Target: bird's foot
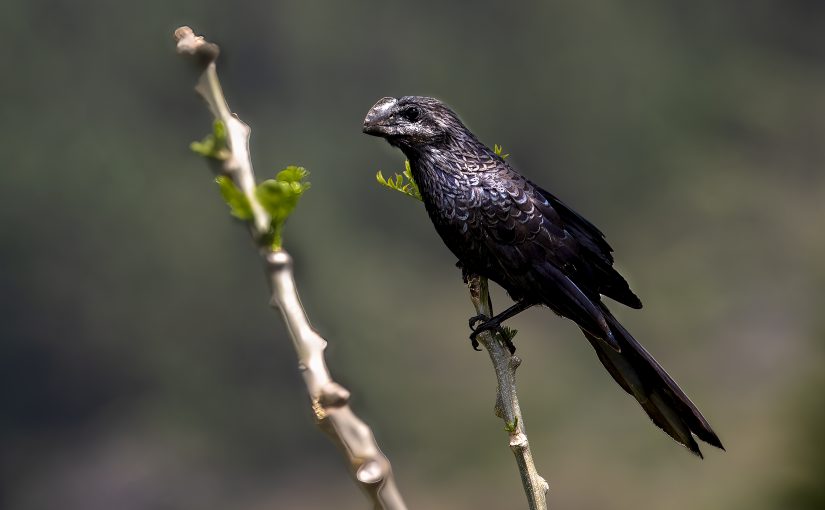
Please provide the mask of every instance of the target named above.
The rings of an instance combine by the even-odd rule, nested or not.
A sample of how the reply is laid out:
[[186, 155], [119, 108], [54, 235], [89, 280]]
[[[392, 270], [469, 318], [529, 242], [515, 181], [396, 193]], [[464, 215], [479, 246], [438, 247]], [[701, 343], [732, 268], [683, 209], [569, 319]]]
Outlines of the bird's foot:
[[511, 355], [515, 353], [516, 348], [512, 341], [510, 334], [502, 327], [500, 319], [495, 318], [490, 318], [482, 313], [469, 319], [469, 326], [472, 331], [470, 338], [474, 350], [480, 351], [477, 339], [478, 334], [484, 331], [491, 331], [499, 334], [504, 341]]
[[491, 319], [489, 317], [483, 314], [479, 314], [470, 318], [468, 322], [470, 328], [473, 332], [471, 333], [470, 338], [472, 348], [476, 351], [482, 351], [479, 347], [479, 343], [476, 338], [478, 333], [477, 334], [475, 326], [479, 321], [486, 323]]

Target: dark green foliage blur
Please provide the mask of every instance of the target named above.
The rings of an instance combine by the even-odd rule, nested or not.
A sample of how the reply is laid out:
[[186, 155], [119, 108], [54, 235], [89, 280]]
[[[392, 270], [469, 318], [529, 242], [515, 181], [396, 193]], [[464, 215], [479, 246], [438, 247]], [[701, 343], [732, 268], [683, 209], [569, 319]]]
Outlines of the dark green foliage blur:
[[[360, 131], [364, 114], [383, 95], [433, 95], [450, 103], [482, 141], [506, 146], [512, 164], [596, 223], [616, 250], [617, 263], [645, 304], [643, 311], [612, 308], [700, 406], [729, 450], [698, 460], [669, 440], [612, 381], [576, 328], [541, 309], [516, 317], [521, 402], [539, 470], [550, 482], [553, 509], [821, 509], [825, 474], [821, 394], [825, 353], [825, 3], [813, 0], [586, 2], [254, 2], [9, 0], [0, 14], [3, 184], [0, 188], [0, 509], [355, 509], [367, 507], [334, 447], [315, 429], [290, 342], [269, 301], [261, 264], [247, 231], [229, 216], [207, 163], [188, 147], [210, 130], [212, 120], [194, 91], [195, 71], [174, 53], [173, 29], [186, 23], [222, 47], [219, 71], [230, 105], [252, 128], [252, 152], [260, 180], [292, 164], [310, 169], [314, 186], [288, 221], [284, 246], [294, 256], [301, 297], [314, 324], [329, 340], [328, 359], [336, 378], [352, 391], [354, 409], [371, 423], [412, 509], [522, 508], [524, 497], [500, 420], [493, 415], [494, 380], [487, 355], [471, 351], [466, 320], [473, 311], [454, 259], [441, 243], [420, 205], [375, 183], [375, 172], [403, 169], [401, 153]], [[493, 292], [498, 310], [509, 303], [501, 292]]]

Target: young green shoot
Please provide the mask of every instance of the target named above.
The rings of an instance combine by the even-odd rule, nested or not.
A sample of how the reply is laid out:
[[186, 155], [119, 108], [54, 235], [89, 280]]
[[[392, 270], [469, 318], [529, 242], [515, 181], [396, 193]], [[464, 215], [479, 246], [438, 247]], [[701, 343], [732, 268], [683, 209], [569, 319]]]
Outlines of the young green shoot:
[[405, 170], [400, 174], [396, 173], [387, 180], [379, 169], [376, 175], [376, 180], [381, 184], [389, 188], [404, 194], [421, 202], [422, 198], [419, 189], [412, 176], [409, 161], [405, 161]]
[[[280, 250], [282, 246], [282, 235], [284, 224], [297, 205], [303, 193], [310, 188], [310, 184], [306, 179], [309, 173], [305, 168], [296, 166], [289, 166], [276, 174], [275, 178], [266, 180], [256, 186], [255, 197], [270, 217], [270, 226], [264, 241], [274, 250]], [[229, 207], [231, 215], [243, 221], [253, 221], [253, 212], [247, 197], [227, 175], [220, 175], [216, 179], [221, 195]], [[227, 144], [226, 128], [222, 122], [215, 121], [212, 134], [208, 135], [201, 141], [192, 142], [190, 146], [191, 150], [205, 157], [218, 160], [225, 160], [232, 156]]]
[[227, 143], [227, 133], [226, 126], [220, 120], [215, 120], [213, 124], [213, 133], [206, 136], [203, 140], [191, 142], [190, 149], [194, 152], [204, 157], [223, 161], [232, 156]]
[[[418, 186], [415, 182], [411, 172], [409, 160], [405, 160], [405, 170], [400, 174], [396, 173], [388, 179], [384, 177], [382, 171], [379, 170], [376, 175], [376, 179], [378, 183], [389, 188], [404, 194], [421, 202], [422, 198]], [[494, 153], [504, 159], [510, 156], [510, 154], [503, 154], [503, 147], [494, 143]]]

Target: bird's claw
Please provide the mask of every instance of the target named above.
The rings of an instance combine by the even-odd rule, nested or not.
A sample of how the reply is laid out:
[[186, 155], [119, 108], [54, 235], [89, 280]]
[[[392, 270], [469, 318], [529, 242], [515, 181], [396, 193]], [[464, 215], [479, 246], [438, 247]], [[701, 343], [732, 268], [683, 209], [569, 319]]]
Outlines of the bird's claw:
[[471, 330], [475, 331], [476, 324], [479, 322], [485, 323], [490, 321], [490, 317], [483, 314], [479, 314], [468, 319], [468, 323]]
[[[477, 339], [478, 334], [484, 331], [491, 331], [500, 335], [505, 341], [507, 347], [511, 355], [514, 354], [516, 349], [509, 336], [501, 325], [501, 321], [496, 319], [492, 319], [483, 314], [480, 314], [469, 318], [469, 326], [472, 331], [470, 336], [471, 344], [474, 350], [480, 351]], [[478, 326], [475, 325], [480, 322]]]
[[470, 334], [471, 347], [476, 351], [481, 351], [479, 344], [477, 340], [477, 334], [475, 326], [479, 322], [485, 323], [491, 319], [484, 314], [480, 314], [470, 318], [468, 322], [470, 329], [474, 332]]

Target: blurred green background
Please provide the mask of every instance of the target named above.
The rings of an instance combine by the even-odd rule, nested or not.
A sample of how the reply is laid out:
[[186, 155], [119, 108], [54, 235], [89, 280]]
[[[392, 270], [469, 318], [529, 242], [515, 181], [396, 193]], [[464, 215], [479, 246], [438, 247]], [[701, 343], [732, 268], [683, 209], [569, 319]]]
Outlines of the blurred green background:
[[[402, 154], [360, 132], [367, 108], [383, 95], [433, 95], [451, 104], [484, 142], [502, 144], [517, 168], [567, 201], [607, 232], [619, 265], [645, 303], [644, 311], [613, 309], [700, 406], [729, 450], [725, 453], [706, 448], [706, 461], [696, 459], [651, 425], [637, 404], [614, 384], [574, 326], [543, 309], [517, 317], [522, 406], [538, 466], [550, 482], [552, 508], [603, 509], [825, 509], [825, 413], [821, 394], [825, 375], [825, 3], [813, 0], [586, 2], [355, 2], [143, 1], [4, 1], [0, 21], [3, 93], [0, 282], [0, 507], [7, 509], [359, 509], [367, 506], [334, 447], [314, 428], [292, 349], [278, 316], [270, 310], [259, 261], [244, 229], [230, 219], [206, 165], [187, 148], [209, 131], [210, 117], [192, 90], [195, 74], [174, 52], [173, 29], [187, 23], [223, 47], [219, 69], [231, 106], [253, 128], [252, 149], [259, 178], [292, 163], [311, 169], [313, 186], [286, 227], [286, 248], [294, 255], [301, 297], [315, 326], [330, 340], [328, 359], [335, 376], [354, 392], [352, 405], [373, 427], [412, 509], [524, 508], [526, 504], [501, 420], [492, 416], [494, 381], [487, 355], [470, 350], [466, 320], [473, 311], [451, 254], [443, 247], [420, 204], [378, 186], [373, 174], [403, 169]], [[497, 292], [498, 309], [509, 302]]]

